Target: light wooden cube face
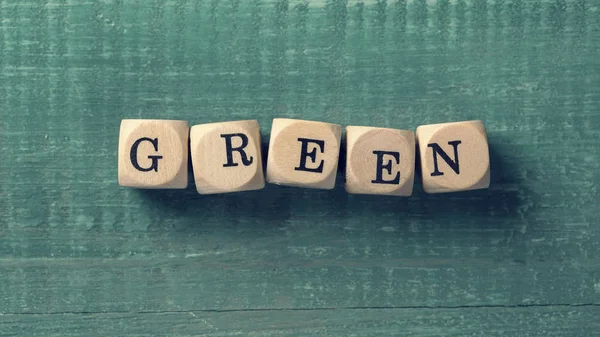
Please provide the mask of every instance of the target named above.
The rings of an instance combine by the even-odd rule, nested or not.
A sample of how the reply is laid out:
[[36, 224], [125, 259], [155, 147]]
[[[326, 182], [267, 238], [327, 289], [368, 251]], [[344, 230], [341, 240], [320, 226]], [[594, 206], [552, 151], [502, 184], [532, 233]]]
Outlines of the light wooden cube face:
[[118, 181], [121, 186], [141, 188], [163, 188], [182, 189], [187, 187], [188, 179], [188, 148], [189, 126], [186, 121], [160, 120], [126, 119], [121, 122], [119, 141], [118, 164]]
[[267, 165], [267, 182], [275, 184], [310, 188], [333, 189], [335, 185], [339, 156], [341, 135], [341, 126], [336, 124], [288, 119], [273, 119]]
[[467, 121], [463, 122], [448, 123], [418, 126], [417, 131], [417, 138], [420, 154], [423, 184], [424, 190], [428, 193], [439, 193], [481, 189], [489, 187], [490, 181], [490, 174], [489, 151], [486, 130], [482, 121]]
[[260, 128], [258, 122], [253, 120], [194, 125], [190, 132], [191, 154], [196, 187], [200, 194], [209, 194], [235, 192], [262, 189], [265, 185], [261, 153]]
[[357, 126], [347, 126], [346, 131], [347, 154], [346, 161], [346, 192], [354, 194], [373, 194], [403, 196], [410, 196], [413, 192], [415, 164], [415, 137], [413, 131]]

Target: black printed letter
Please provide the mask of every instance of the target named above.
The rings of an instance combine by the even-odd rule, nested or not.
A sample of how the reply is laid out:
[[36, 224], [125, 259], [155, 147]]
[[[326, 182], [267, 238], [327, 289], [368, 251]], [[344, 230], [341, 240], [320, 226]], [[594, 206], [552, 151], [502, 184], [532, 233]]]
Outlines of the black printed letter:
[[[233, 162], [233, 151], [238, 151], [241, 157], [241, 160], [244, 166], [250, 166], [253, 162], [253, 156], [248, 157], [244, 150], [244, 149], [248, 144], [248, 138], [245, 134], [239, 133], [234, 134], [223, 134], [219, 137], [225, 138], [226, 148], [227, 163], [222, 166], [225, 167], [229, 167], [238, 166], [238, 163]], [[233, 149], [232, 142], [232, 137], [239, 137], [241, 140], [241, 145]]]
[[148, 158], [152, 160], [152, 165], [147, 168], [143, 168], [139, 165], [137, 157], [137, 153], [139, 145], [144, 141], [150, 142], [153, 146], [155, 151], [158, 151], [158, 138], [153, 139], [145, 137], [139, 139], [134, 142], [130, 151], [130, 159], [133, 166], [138, 170], [142, 172], [148, 172], [153, 170], [158, 173], [158, 160], [163, 158], [163, 156], [148, 156]]
[[445, 173], [438, 171], [437, 155], [439, 154], [441, 158], [445, 161], [456, 174], [460, 174], [459, 169], [458, 144], [461, 144], [461, 140], [449, 141], [448, 144], [453, 146], [454, 150], [454, 156], [455, 160], [453, 161], [441, 147], [436, 143], [428, 144], [428, 147], [431, 147], [433, 151], [433, 155], [434, 171], [430, 176], [441, 176]]
[[312, 151], [308, 152], [308, 142], [318, 145], [321, 153], [325, 152], [324, 151], [325, 142], [323, 140], [319, 140], [303, 138], [298, 138], [298, 141], [302, 143], [300, 161], [299, 167], [295, 167], [294, 170], [301, 171], [313, 172], [318, 173], [323, 173], [323, 168], [324, 162], [322, 159], [318, 167], [314, 168], [307, 168], [306, 165], [307, 158], [310, 158], [313, 163], [316, 163], [317, 147], [313, 148]]
[[400, 163], [400, 152], [384, 151], [372, 151], [377, 156], [377, 160], [376, 179], [371, 181], [371, 183], [378, 184], [399, 184], [400, 180], [400, 174], [399, 170], [393, 180], [383, 180], [383, 170], [387, 170], [388, 174], [392, 175], [392, 166], [393, 164], [390, 158], [384, 166], [383, 162], [385, 154], [391, 156], [395, 159], [397, 165]]

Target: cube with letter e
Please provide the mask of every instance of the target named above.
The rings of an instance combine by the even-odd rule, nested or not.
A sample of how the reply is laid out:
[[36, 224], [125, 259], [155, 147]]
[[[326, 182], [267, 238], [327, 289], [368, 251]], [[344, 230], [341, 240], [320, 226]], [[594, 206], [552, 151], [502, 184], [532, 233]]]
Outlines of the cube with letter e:
[[403, 196], [411, 196], [413, 188], [415, 165], [415, 139], [414, 132], [405, 130], [359, 126], [347, 126], [346, 131], [347, 154], [346, 159], [346, 192], [353, 194], [373, 194]]
[[267, 182], [275, 184], [310, 188], [333, 189], [335, 185], [339, 156], [341, 136], [341, 125], [320, 122], [289, 119], [273, 119], [267, 164]]

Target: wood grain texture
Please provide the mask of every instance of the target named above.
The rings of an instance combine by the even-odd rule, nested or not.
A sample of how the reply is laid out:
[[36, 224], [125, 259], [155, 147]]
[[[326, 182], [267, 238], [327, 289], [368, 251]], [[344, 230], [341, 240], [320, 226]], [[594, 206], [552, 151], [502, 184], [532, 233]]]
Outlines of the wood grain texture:
[[590, 332], [600, 329], [597, 319], [600, 309], [596, 307], [567, 307], [515, 308], [494, 308], [430, 309], [422, 308], [398, 309], [286, 310], [215, 312], [187, 312], [137, 313], [133, 312], [113, 313], [66, 313], [58, 314], [10, 315], [0, 316], [0, 332], [4, 336], [33, 336], [56, 337], [80, 335], [116, 335], [139, 336], [159, 335], [180, 336], [247, 336], [251, 337], [290, 336], [346, 336], [350, 337], [425, 336], [435, 337], [442, 336], [499, 336], [533, 337], [562, 336], [591, 336]]
[[[600, 3], [596, 0], [285, 1], [281, 0], [166, 1], [31, 1], [1, 0], [0, 5], [0, 300], [1, 335], [115, 335], [134, 334], [219, 335], [191, 319], [207, 310], [233, 310], [229, 313], [205, 313], [199, 315], [228, 334], [349, 336], [406, 335], [592, 335], [599, 330], [595, 320], [600, 304], [600, 216], [598, 209], [600, 174]], [[413, 130], [421, 124], [480, 119], [486, 123], [491, 153], [491, 189], [446, 195], [426, 195], [418, 183], [409, 199], [346, 194], [340, 166], [335, 190], [325, 191], [269, 186], [263, 190], [225, 195], [199, 196], [192, 185], [182, 191], [138, 191], [117, 186], [117, 150], [119, 123], [122, 118], [182, 119], [194, 124], [254, 118], [267, 127], [275, 117], [317, 120], [344, 125], [366, 125]], [[263, 127], [263, 154], [267, 151], [268, 128]]]

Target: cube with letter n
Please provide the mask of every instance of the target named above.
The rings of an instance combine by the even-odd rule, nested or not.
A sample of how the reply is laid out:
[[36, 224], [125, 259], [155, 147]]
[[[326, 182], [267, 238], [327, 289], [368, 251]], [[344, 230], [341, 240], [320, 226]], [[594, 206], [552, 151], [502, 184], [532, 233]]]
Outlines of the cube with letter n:
[[481, 120], [470, 121], [423, 125], [417, 128], [417, 141], [420, 154], [423, 187], [426, 193], [440, 193], [489, 188], [490, 182], [490, 163], [489, 150], [486, 129]]

